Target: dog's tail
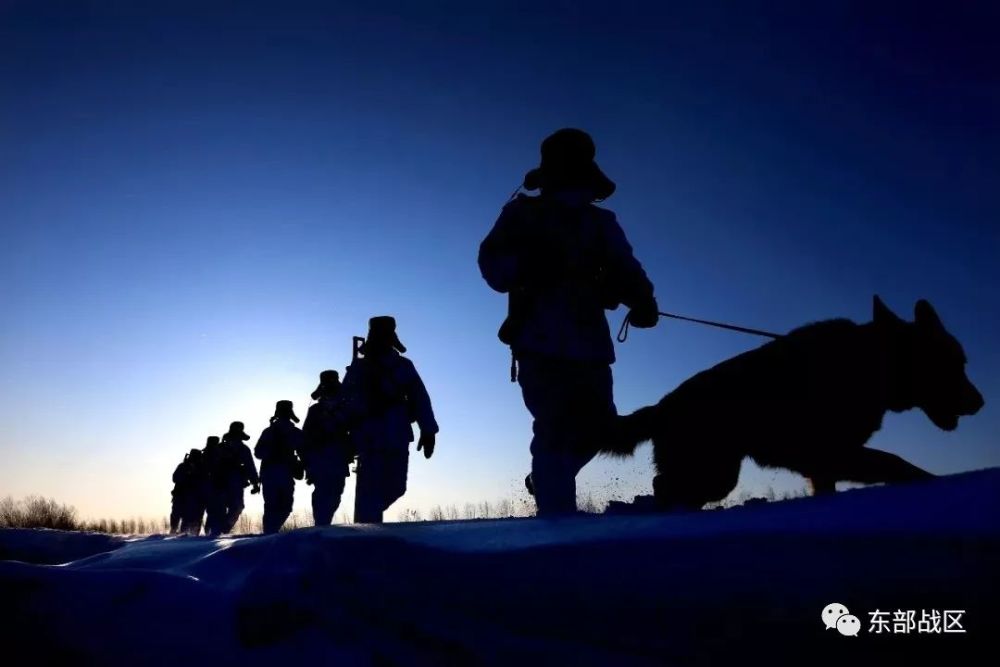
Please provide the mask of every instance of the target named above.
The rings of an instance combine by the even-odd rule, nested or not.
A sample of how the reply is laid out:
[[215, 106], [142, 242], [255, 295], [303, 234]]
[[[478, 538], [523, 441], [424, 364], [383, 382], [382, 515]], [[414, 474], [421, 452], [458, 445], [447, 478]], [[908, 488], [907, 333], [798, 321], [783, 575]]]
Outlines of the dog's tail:
[[658, 405], [654, 405], [642, 408], [629, 415], [619, 417], [612, 431], [612, 436], [603, 451], [606, 453], [618, 456], [627, 456], [632, 454], [639, 445], [653, 437], [657, 421]]

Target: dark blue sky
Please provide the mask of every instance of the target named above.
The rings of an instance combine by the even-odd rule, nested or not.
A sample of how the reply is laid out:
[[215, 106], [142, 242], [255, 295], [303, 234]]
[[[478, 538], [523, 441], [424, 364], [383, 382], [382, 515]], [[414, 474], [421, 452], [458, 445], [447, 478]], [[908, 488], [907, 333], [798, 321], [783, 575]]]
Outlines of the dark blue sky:
[[[246, 3], [6, 2], [0, 8], [0, 280], [1, 489], [55, 495], [92, 513], [163, 513], [172, 467], [186, 450], [240, 418], [256, 436], [278, 398], [291, 398], [303, 413], [319, 370], [348, 364], [351, 334], [363, 334], [368, 316], [392, 312], [435, 401], [443, 431], [435, 459], [413, 461], [409, 507], [495, 499], [515, 492], [528, 465], [529, 422], [517, 390], [507, 382], [507, 350], [494, 338], [506, 301], [483, 284], [474, 263], [479, 242], [525, 171], [537, 163], [539, 140], [558, 127], [581, 126], [596, 137], [599, 162], [620, 188], [605, 205], [616, 211], [666, 310], [780, 330], [836, 315], [867, 321], [874, 292], [908, 318], [917, 298], [929, 298], [968, 351], [970, 376], [986, 397], [987, 407], [952, 434], [941, 433], [921, 414], [890, 418], [875, 442], [939, 473], [1000, 464], [997, 433], [1000, 222], [1000, 53], [996, 41], [1000, 12], [995, 2], [916, 8], [910, 3], [787, 3], [477, 3]], [[759, 343], [752, 338], [668, 322], [619, 346], [615, 375], [620, 409], [648, 404], [696, 371]], [[632, 463], [597, 462], [582, 474], [584, 490], [625, 495], [646, 490], [650, 476], [645, 451]], [[769, 472], [750, 471], [746, 488], [798, 484]], [[129, 461], [135, 475], [106, 478], [120, 461]]]

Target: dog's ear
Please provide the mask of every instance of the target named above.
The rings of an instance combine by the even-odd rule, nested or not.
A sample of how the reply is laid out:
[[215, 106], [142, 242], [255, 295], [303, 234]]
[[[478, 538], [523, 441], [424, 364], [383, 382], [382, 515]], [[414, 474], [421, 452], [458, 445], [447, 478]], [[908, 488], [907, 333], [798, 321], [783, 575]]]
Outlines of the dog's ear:
[[944, 329], [943, 325], [932, 305], [928, 301], [921, 299], [916, 303], [914, 311], [916, 323], [921, 326], [925, 326], [938, 329]]
[[873, 300], [873, 321], [878, 324], [902, 324], [904, 321], [900, 318], [887, 307], [877, 294]]

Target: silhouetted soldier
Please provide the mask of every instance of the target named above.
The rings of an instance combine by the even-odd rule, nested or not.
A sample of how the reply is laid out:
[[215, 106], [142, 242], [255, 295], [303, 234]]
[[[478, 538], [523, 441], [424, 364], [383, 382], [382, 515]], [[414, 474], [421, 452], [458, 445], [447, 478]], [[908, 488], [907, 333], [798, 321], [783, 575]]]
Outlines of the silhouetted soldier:
[[254, 451], [255, 456], [262, 461], [260, 471], [260, 480], [263, 490], [264, 507], [263, 528], [265, 533], [277, 533], [292, 511], [294, 495], [294, 484], [296, 479], [302, 479], [304, 472], [299, 456], [303, 443], [303, 434], [293, 423], [298, 423], [299, 419], [294, 414], [292, 401], [282, 400], [276, 403], [275, 413], [270, 420], [270, 425], [262, 432]]
[[338, 372], [326, 369], [320, 375], [320, 384], [311, 396], [317, 402], [310, 407], [303, 425], [305, 443], [302, 458], [306, 471], [306, 482], [313, 485], [312, 502], [314, 524], [318, 526], [330, 525], [340, 503], [353, 454], [347, 432], [342, 421], [337, 419], [338, 407], [336, 401], [341, 386]]
[[200, 534], [211, 492], [211, 483], [209, 471], [206, 463], [205, 452], [218, 444], [219, 440], [218, 436], [209, 436], [206, 441], [205, 450], [192, 449], [187, 458], [188, 465], [185, 485], [187, 490], [184, 494], [185, 499], [182, 510], [180, 532], [196, 535]]
[[658, 308], [651, 285], [613, 213], [593, 204], [612, 195], [616, 185], [596, 166], [594, 143], [586, 132], [565, 128], [546, 138], [541, 147], [541, 166], [526, 173], [523, 185], [527, 190], [542, 190], [537, 198], [520, 194], [506, 205], [492, 230], [481, 244], [478, 263], [484, 279], [494, 290], [509, 294], [509, 313], [498, 335], [511, 348], [516, 364], [513, 370], [520, 384], [525, 403], [533, 417], [532, 471], [525, 483], [535, 496], [539, 515], [571, 514], [576, 508], [576, 474], [594, 457], [615, 416], [610, 365], [614, 362], [614, 348], [604, 309], [615, 309], [621, 302], [630, 308], [631, 324], [647, 329], [658, 322]]
[[244, 431], [244, 423], [237, 421], [231, 423], [229, 431], [223, 435], [222, 440], [211, 452], [206, 451], [207, 463], [212, 480], [212, 491], [208, 507], [208, 520], [206, 526], [208, 534], [215, 535], [232, 532], [244, 508], [244, 488], [252, 485], [252, 493], [258, 493], [260, 482], [251, 451], [243, 442], [251, 438]]
[[406, 351], [396, 333], [396, 322], [391, 316], [370, 318], [368, 336], [360, 350], [362, 356], [354, 360], [346, 373], [341, 392], [341, 417], [350, 425], [351, 441], [358, 456], [355, 499], [355, 523], [382, 523], [384, 511], [406, 492], [409, 445], [414, 439], [411, 422], [416, 421], [421, 431], [417, 448], [429, 459], [433, 452], [438, 428], [427, 391], [412, 362], [399, 354]]
[[172, 477], [173, 484], [170, 520], [170, 534], [177, 534], [182, 528], [185, 517], [191, 516], [192, 497], [199, 492], [199, 465], [202, 454], [201, 450], [192, 449], [184, 457], [181, 463], [176, 467]]
[[204, 451], [202, 462], [208, 477], [208, 482], [205, 495], [205, 534], [214, 536], [221, 533], [226, 511], [224, 483], [222, 446], [219, 438], [213, 436], [206, 444]]

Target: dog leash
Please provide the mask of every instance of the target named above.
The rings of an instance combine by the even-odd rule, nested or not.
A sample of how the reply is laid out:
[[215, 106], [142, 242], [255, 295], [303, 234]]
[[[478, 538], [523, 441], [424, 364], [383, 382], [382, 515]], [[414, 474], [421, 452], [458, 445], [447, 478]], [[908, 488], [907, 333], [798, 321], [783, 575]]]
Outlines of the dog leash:
[[[663, 317], [702, 324], [713, 327], [775, 339], [782, 338], [782, 335], [761, 330], [729, 324], [674, 314], [660, 311], [658, 315]], [[627, 314], [617, 335], [618, 342], [623, 344], [627, 340], [630, 324], [630, 318]], [[516, 357], [512, 349], [511, 354], [510, 381], [515, 384], [518, 379], [518, 365]]]
[[[664, 312], [659, 312], [658, 315], [663, 317], [702, 324], [713, 327], [719, 328], [775, 339], [783, 337], [782, 335], [761, 330], [713, 321], [695, 318]], [[619, 343], [623, 343], [627, 340], [630, 324], [630, 316], [627, 314], [618, 333], [617, 339]]]

